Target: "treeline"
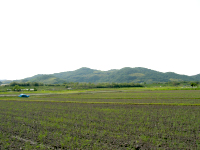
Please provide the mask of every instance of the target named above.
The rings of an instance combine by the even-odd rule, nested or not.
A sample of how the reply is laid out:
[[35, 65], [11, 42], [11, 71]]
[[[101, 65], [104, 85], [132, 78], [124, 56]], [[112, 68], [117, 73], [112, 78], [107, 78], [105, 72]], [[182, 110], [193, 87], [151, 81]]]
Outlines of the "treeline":
[[44, 83], [36, 82], [12, 82], [8, 85], [13, 86], [17, 86], [15, 85], [22, 86], [44, 86]]
[[143, 83], [146, 84], [144, 85], [148, 87], [157, 86], [175, 86], [176, 87], [181, 86], [185, 87], [183, 86], [192, 86], [192, 87], [200, 85], [200, 82], [198, 81], [172, 81], [168, 82], [157, 82], [149, 84]]
[[173, 81], [175, 82], [172, 81], [167, 83], [166, 84], [174, 86], [184, 86], [189, 85], [194, 86], [198, 86], [200, 83], [199, 81], [191, 81], [193, 82], [189, 81]]
[[64, 83], [65, 87], [68, 88], [115, 88], [130, 87], [144, 87], [144, 85], [137, 83], [84, 83], [73, 82], [69, 83]]
[[25, 87], [28, 86], [65, 86], [65, 88], [81, 89], [85, 88], [83, 89], [90, 88], [114, 88], [131, 87], [144, 87], [144, 85], [137, 83], [87, 83], [71, 82], [65, 82], [62, 84], [46, 84], [38, 82], [12, 82], [11, 81], [10, 86], [16, 86], [16, 85]]
[[192, 87], [200, 85], [200, 82], [198, 81], [194, 82], [190, 81], [179, 81], [161, 82], [153, 83], [149, 84], [143, 83], [108, 83], [98, 83], [74, 82], [65, 82], [61, 84], [46, 84], [38, 82], [17, 82], [15, 81], [10, 83], [10, 86], [15, 86], [17, 85], [21, 87], [27, 87], [28, 89], [28, 86], [36, 87], [39, 86], [52, 87], [56, 87], [61, 86], [70, 89], [70, 88], [75, 89], [81, 89], [98, 88], [114, 88], [131, 87], [143, 87], [160, 86], [192, 86]]

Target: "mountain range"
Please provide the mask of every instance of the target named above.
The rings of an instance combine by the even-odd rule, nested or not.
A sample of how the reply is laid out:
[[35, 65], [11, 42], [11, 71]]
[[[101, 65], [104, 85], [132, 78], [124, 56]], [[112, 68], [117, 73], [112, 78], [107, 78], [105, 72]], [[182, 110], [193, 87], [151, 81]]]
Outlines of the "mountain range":
[[171, 72], [164, 73], [149, 69], [140, 67], [133, 68], [127, 67], [120, 69], [114, 69], [107, 71], [102, 71], [84, 67], [74, 71], [70, 71], [58, 73], [50, 74], [39, 74], [32, 77], [26, 78], [18, 81], [21, 82], [29, 82], [27, 81], [34, 82], [41, 82], [47, 84], [58, 84], [66, 82], [84, 82], [99, 83], [104, 82], [113, 83], [111, 82], [120, 83], [128, 83], [132, 82], [137, 83], [141, 83], [145, 82], [148, 83], [159, 82], [180, 81], [200, 81], [200, 74], [192, 76], [182, 75]]

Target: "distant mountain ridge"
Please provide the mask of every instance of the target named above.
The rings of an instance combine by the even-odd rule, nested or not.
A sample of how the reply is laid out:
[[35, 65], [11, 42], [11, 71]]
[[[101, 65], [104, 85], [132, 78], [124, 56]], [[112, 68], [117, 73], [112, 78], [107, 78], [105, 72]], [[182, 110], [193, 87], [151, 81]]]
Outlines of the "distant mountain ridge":
[[114, 69], [107, 71], [101, 71], [84, 67], [73, 71], [71, 71], [56, 73], [48, 75], [39, 74], [32, 77], [26, 78], [19, 81], [24, 82], [29, 82], [27, 81], [34, 82], [41, 82], [47, 84], [59, 84], [65, 82], [84, 82], [99, 83], [104, 82], [113, 83], [111, 82], [120, 83], [128, 83], [132, 82], [137, 83], [141, 83], [145, 82], [148, 83], [159, 82], [180, 81], [200, 81], [200, 74], [192, 76], [182, 75], [181, 75], [171, 72], [164, 73], [149, 69], [140, 67], [133, 68], [127, 67], [120, 69]]

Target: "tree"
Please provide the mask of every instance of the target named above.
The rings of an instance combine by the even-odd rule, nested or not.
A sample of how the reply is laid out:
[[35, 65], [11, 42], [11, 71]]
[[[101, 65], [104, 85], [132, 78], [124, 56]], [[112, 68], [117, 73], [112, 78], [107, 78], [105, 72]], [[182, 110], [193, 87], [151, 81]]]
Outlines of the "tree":
[[175, 81], [171, 83], [174, 84], [172, 85], [176, 86], [180, 85], [180, 82]]
[[198, 85], [196, 84], [198, 83], [193, 82], [192, 81], [190, 85], [193, 87]]
[[39, 86], [39, 83], [37, 82], [33, 82], [32, 85], [35, 86]]
[[21, 91], [21, 89], [19, 85], [15, 85], [12, 90], [15, 91]]
[[18, 83], [14, 81], [15, 82], [11, 82], [10, 85], [11, 86], [19, 85], [19, 83]]

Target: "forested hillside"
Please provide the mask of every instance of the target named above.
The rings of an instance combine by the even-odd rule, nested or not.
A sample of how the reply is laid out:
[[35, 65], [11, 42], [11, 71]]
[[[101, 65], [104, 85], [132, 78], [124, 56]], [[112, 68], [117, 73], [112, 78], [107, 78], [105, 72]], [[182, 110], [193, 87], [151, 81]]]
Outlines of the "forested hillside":
[[200, 81], [200, 74], [194, 76], [180, 75], [172, 72], [164, 73], [141, 67], [131, 68], [128, 67], [120, 69], [119, 70], [115, 69], [107, 71], [103, 71], [91, 69], [89, 68], [84, 67], [77, 70], [73, 71], [64, 72], [51, 74], [52, 75], [36, 75], [32, 77], [23, 79], [24, 80], [20, 80], [24, 82], [30, 81], [33, 82], [40, 82], [50, 84], [57, 84], [65, 82], [84, 82], [99, 83], [104, 82], [113, 83], [111, 82], [120, 83], [128, 83], [132, 82], [137, 83], [148, 83], [159, 82], [180, 81]]

